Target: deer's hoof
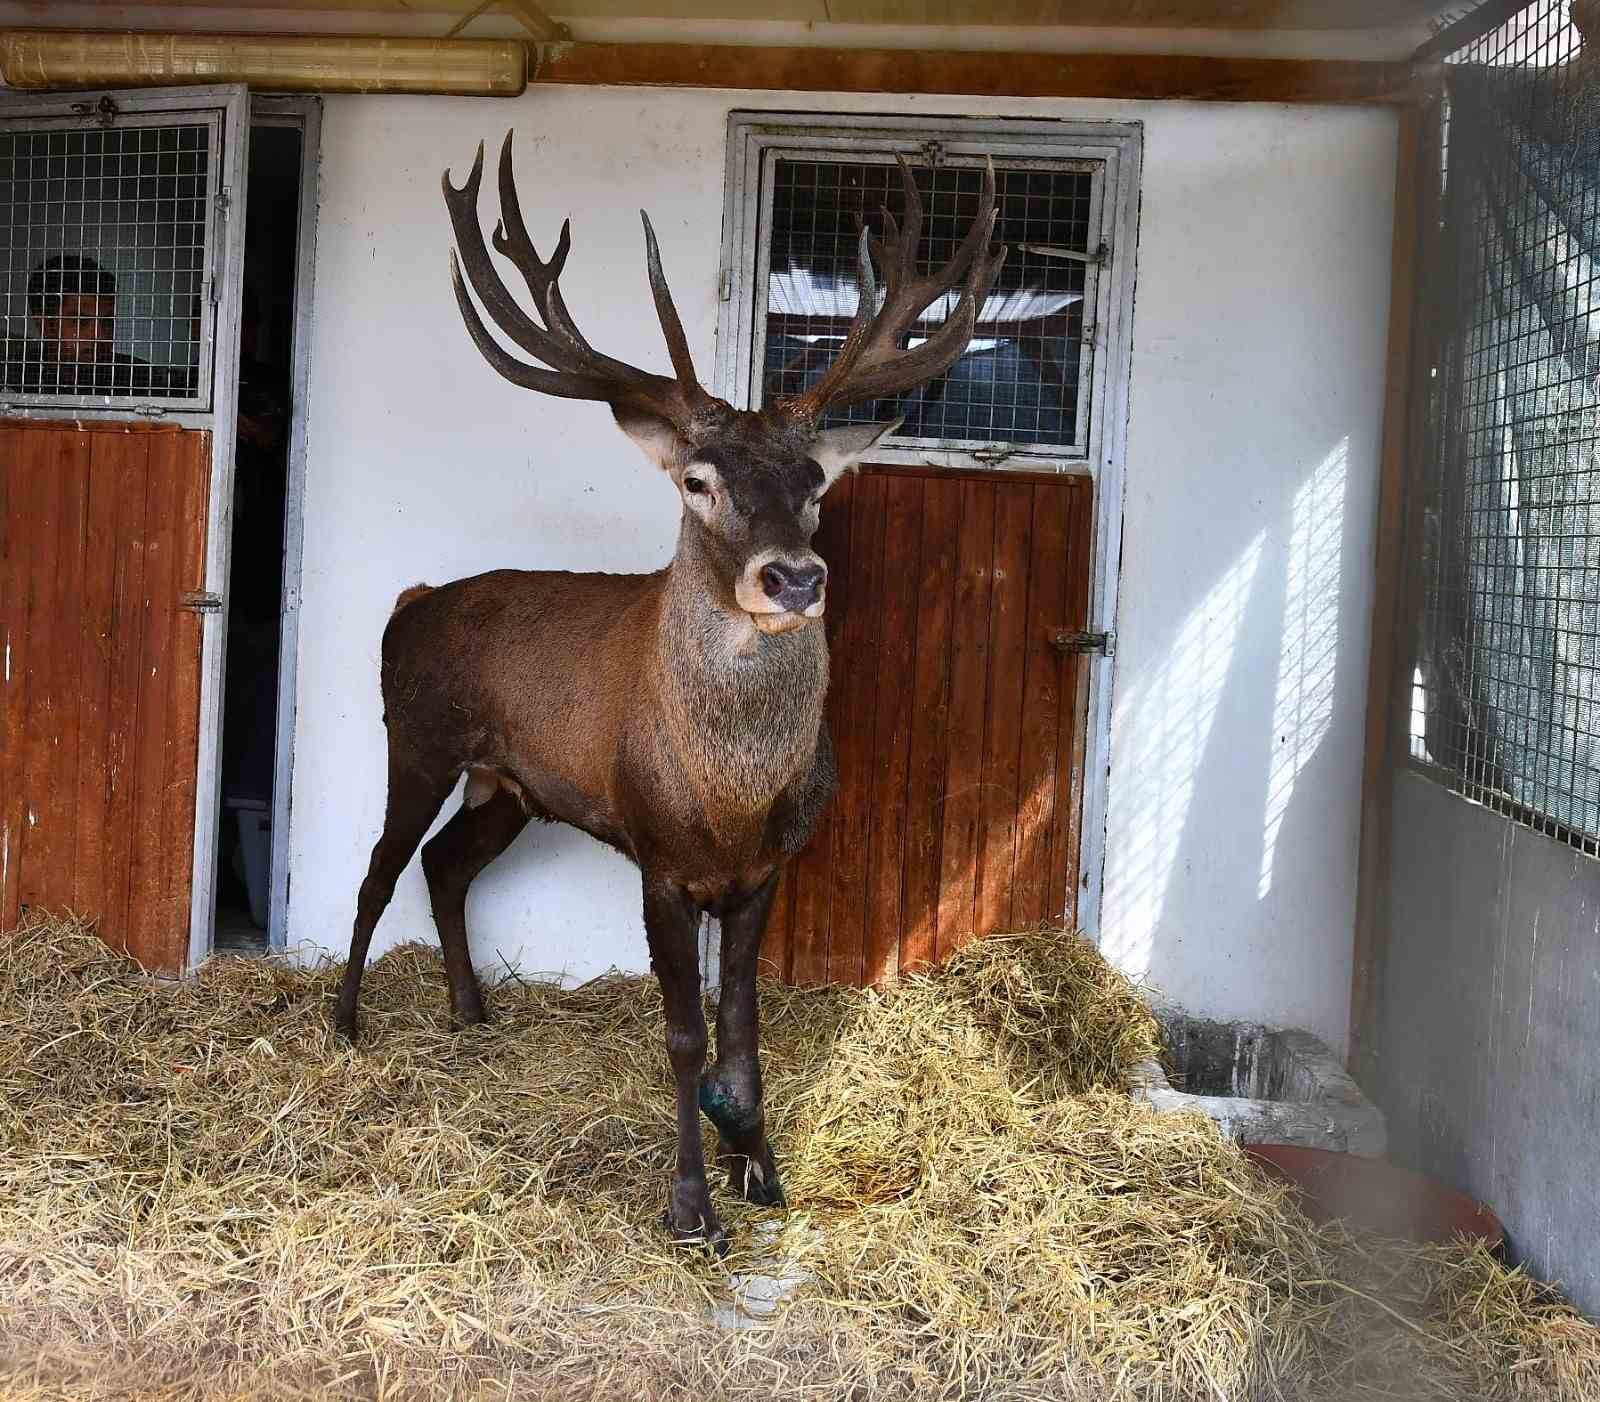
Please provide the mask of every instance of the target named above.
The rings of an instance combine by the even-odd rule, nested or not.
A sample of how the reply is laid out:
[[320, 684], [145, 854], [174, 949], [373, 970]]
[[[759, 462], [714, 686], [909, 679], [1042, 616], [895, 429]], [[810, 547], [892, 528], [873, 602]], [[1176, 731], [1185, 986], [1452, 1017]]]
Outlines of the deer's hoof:
[[688, 1249], [708, 1251], [718, 1258], [726, 1257], [730, 1247], [730, 1237], [713, 1214], [709, 1222], [701, 1222], [689, 1227], [681, 1226], [673, 1222], [670, 1210], [663, 1213], [661, 1222], [675, 1245]]
[[671, 1198], [661, 1221], [675, 1244], [696, 1249], [708, 1249], [719, 1257], [725, 1256], [729, 1248], [729, 1238], [710, 1203], [708, 1186], [701, 1180], [682, 1180], [674, 1184]]
[[727, 1171], [731, 1188], [752, 1204], [765, 1207], [787, 1207], [787, 1202], [769, 1145], [763, 1147], [759, 1155], [753, 1156], [736, 1153], [725, 1153], [721, 1158]]

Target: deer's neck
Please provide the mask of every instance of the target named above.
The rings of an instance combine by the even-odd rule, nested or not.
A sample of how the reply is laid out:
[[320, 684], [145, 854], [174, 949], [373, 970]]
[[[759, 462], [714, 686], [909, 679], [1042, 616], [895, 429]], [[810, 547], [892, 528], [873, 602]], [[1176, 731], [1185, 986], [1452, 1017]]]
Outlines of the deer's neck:
[[715, 597], [698, 562], [681, 554], [669, 570], [657, 643], [668, 736], [680, 762], [689, 770], [708, 805], [745, 815], [763, 812], [814, 758], [828, 680], [827, 650], [820, 619], [794, 632], [775, 636], [759, 633], [747, 615]]

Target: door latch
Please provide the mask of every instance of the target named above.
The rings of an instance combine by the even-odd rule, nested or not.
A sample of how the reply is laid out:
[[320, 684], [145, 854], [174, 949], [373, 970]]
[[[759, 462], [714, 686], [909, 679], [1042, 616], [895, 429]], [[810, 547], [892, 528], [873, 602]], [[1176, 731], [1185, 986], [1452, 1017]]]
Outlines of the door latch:
[[1049, 639], [1052, 646], [1063, 655], [1091, 655], [1112, 656], [1114, 649], [1114, 633], [1107, 631], [1087, 631], [1059, 629], [1052, 631]]
[[110, 94], [103, 94], [97, 104], [92, 105], [86, 102], [72, 103], [70, 110], [75, 114], [85, 116], [93, 115], [102, 128], [109, 128], [113, 126], [120, 110], [117, 104]]
[[180, 594], [179, 605], [184, 610], [200, 614], [220, 613], [223, 605], [223, 598], [215, 593], [203, 591], [190, 591]]

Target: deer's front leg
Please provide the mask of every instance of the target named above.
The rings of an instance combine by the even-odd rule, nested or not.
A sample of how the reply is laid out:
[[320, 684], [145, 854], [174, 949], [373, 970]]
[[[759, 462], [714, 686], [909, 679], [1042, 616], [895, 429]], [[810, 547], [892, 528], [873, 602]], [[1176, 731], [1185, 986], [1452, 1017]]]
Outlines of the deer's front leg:
[[707, 1050], [707, 1032], [701, 1004], [697, 938], [700, 908], [676, 885], [654, 882], [646, 875], [644, 883], [644, 917], [652, 966], [663, 992], [668, 1054], [675, 1080], [677, 1124], [677, 1157], [667, 1212], [667, 1226], [676, 1240], [687, 1243], [705, 1242], [721, 1253], [727, 1250], [727, 1237], [711, 1205], [705, 1169], [697, 1092]]
[[719, 1162], [727, 1169], [732, 1188], [759, 1205], [783, 1205], [785, 1200], [765, 1131], [759, 1049], [759, 1019], [756, 988], [757, 959], [778, 879], [777, 868], [753, 892], [721, 909], [721, 988], [717, 1025], [717, 1061], [701, 1079], [700, 1104], [719, 1131]]

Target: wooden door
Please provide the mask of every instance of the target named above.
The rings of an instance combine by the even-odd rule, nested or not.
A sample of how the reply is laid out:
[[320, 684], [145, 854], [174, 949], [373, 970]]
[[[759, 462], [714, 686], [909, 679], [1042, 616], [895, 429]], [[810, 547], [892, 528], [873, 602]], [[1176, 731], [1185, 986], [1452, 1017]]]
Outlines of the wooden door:
[[1076, 916], [1087, 709], [1087, 658], [1061, 655], [1050, 634], [1087, 628], [1093, 483], [1083, 477], [866, 467], [829, 490], [816, 545], [830, 566], [827, 618], [832, 677], [827, 711], [839, 769], [839, 789], [811, 844], [786, 868], [763, 948], [768, 966], [790, 982], [866, 984], [944, 957], [975, 936]]
[[107, 421], [64, 423], [0, 420], [0, 642], [4, 649], [3, 747], [0, 751], [0, 928], [10, 928], [26, 906], [71, 911], [97, 920], [103, 937], [153, 970], [177, 974], [187, 965], [195, 817], [202, 626], [200, 615], [184, 607], [183, 595], [203, 588], [211, 434], [203, 430]]

